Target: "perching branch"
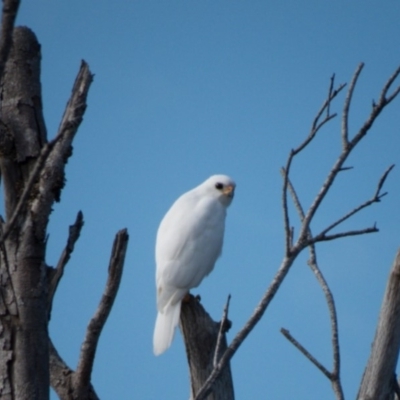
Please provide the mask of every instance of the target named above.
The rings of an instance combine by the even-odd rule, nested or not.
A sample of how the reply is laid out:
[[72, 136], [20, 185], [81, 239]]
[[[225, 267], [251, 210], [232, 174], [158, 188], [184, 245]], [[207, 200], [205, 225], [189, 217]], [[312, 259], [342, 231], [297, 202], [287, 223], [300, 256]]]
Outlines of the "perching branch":
[[[191, 389], [191, 394], [190, 398], [193, 399], [205, 382], [214, 368], [214, 358], [218, 360], [227, 348], [226, 333], [228, 323], [223, 325], [223, 331], [221, 335], [221, 323], [215, 322], [204, 309], [198, 299], [190, 295], [187, 301], [182, 302], [180, 321], [180, 326], [184, 339], [185, 346], [190, 373]], [[208, 396], [206, 400], [234, 400], [234, 391], [231, 371], [229, 361], [224, 367], [218, 380], [213, 389], [213, 393]]]
[[85, 338], [81, 348], [80, 356], [76, 372], [75, 383], [78, 392], [84, 394], [88, 389], [90, 381], [96, 349], [100, 335], [108, 317], [117, 294], [122, 274], [126, 251], [129, 237], [126, 228], [117, 233], [114, 242], [109, 266], [107, 283], [97, 310], [95, 314], [88, 325]]
[[[334, 118], [335, 114], [330, 114], [330, 106], [332, 101], [345, 86], [341, 84], [336, 91], [332, 89], [333, 85], [332, 80], [329, 89], [328, 96], [314, 120], [309, 134], [302, 144], [290, 152], [283, 173], [282, 199], [284, 218], [284, 227], [286, 248], [283, 260], [271, 283], [245, 325], [236, 335], [222, 356], [205, 383], [196, 395], [195, 400], [203, 400], [212, 391], [212, 387], [226, 364], [232, 357], [263, 315], [297, 257], [307, 246], [316, 242], [314, 238], [310, 238], [310, 225], [316, 213], [338, 174], [347, 168], [344, 164], [351, 152], [362, 138], [367, 134], [380, 113], [400, 92], [399, 85], [388, 98], [387, 93], [400, 73], [399, 67], [385, 84], [379, 100], [364, 123], [354, 137], [350, 140], [348, 129], [348, 116], [354, 90], [364, 64], [360, 64], [353, 75], [352, 82], [348, 90], [342, 115], [342, 140], [344, 144], [342, 150], [327, 176], [314, 200], [301, 219], [300, 231], [296, 241], [293, 237], [293, 229], [290, 223], [288, 202], [289, 178], [290, 170], [293, 158], [309, 145], [321, 127]], [[377, 227], [373, 226], [362, 230], [356, 230], [324, 236], [324, 240], [332, 240], [341, 237], [377, 232]], [[382, 185], [378, 184], [378, 195], [387, 175], [388, 170], [380, 180]], [[337, 373], [339, 368], [339, 360], [338, 355], [334, 355], [336, 365]], [[349, 216], [345, 216], [345, 220], [356, 213], [351, 212]], [[339, 393], [339, 386], [334, 390]], [[299, 205], [301, 200], [296, 196]], [[366, 206], [362, 206], [357, 212]]]

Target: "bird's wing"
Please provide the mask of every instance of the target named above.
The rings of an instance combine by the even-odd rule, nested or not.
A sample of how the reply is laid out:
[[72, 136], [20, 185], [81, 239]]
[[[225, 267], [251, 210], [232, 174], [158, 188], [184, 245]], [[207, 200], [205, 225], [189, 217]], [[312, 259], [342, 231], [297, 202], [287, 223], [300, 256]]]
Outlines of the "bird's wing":
[[[157, 269], [156, 274], [157, 288], [164, 287], [188, 290], [198, 285], [204, 277], [210, 273], [214, 266], [216, 260], [221, 252], [223, 239], [225, 215], [225, 209], [220, 203], [206, 199], [189, 197], [184, 195], [173, 205], [162, 221], [157, 235], [156, 254]], [[165, 298], [160, 303], [165, 305], [169, 299]]]

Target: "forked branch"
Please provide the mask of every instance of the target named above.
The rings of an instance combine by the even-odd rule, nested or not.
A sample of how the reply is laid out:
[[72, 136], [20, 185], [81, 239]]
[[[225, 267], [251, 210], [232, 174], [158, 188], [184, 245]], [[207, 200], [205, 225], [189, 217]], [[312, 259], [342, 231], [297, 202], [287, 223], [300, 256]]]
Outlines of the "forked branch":
[[[333, 353], [333, 371], [331, 372], [327, 370], [324, 366], [291, 335], [289, 331], [283, 328], [281, 329], [281, 333], [304, 355], [330, 380], [336, 396], [337, 400], [343, 400], [344, 396], [340, 376], [340, 354], [339, 343], [338, 326], [336, 309], [332, 293], [318, 265], [317, 260], [315, 246], [313, 240], [311, 231], [309, 231], [309, 239], [311, 243], [309, 246], [310, 258], [309, 256], [308, 264], [315, 276], [324, 293], [328, 307], [331, 325], [331, 337]], [[289, 178], [288, 179], [288, 189], [291, 195], [294, 204], [299, 216], [300, 221], [304, 221], [304, 211], [297, 194]], [[284, 175], [284, 170], [281, 171]]]

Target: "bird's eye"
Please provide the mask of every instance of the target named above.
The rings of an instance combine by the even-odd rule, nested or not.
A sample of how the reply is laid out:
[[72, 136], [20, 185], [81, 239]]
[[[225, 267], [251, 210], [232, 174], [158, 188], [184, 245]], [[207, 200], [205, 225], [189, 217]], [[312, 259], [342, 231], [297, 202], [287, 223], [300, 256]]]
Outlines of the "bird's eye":
[[223, 184], [221, 183], [216, 183], [215, 186], [216, 189], [221, 190], [223, 188]]

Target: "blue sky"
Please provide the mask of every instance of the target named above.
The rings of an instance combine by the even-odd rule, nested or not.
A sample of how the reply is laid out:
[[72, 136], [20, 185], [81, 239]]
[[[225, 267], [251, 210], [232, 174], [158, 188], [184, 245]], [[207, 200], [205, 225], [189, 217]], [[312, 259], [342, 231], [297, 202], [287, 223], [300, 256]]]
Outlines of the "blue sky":
[[[284, 238], [282, 216], [280, 167], [284, 165], [289, 150], [299, 144], [308, 133], [312, 121], [327, 92], [330, 78], [334, 72], [338, 83], [348, 82], [360, 61], [366, 62], [352, 103], [350, 124], [353, 134], [366, 117], [384, 82], [400, 63], [400, 3], [396, 1], [269, 1], [135, 1], [39, 0], [22, 2], [17, 23], [33, 28], [42, 46], [42, 79], [45, 117], [50, 138], [54, 136], [82, 58], [88, 62], [95, 77], [88, 99], [89, 106], [74, 144], [74, 153], [67, 166], [67, 184], [50, 220], [47, 263], [55, 265], [66, 241], [68, 227], [82, 209], [86, 224], [56, 296], [50, 327], [51, 336], [64, 360], [74, 369], [87, 323], [95, 310], [103, 289], [113, 237], [117, 230], [127, 226], [130, 238], [123, 279], [112, 313], [100, 340], [92, 381], [101, 399], [188, 399], [189, 388], [188, 371], [180, 332], [168, 352], [157, 358], [152, 355], [152, 334], [156, 312], [154, 282], [154, 239], [159, 222], [173, 201], [181, 194], [215, 173], [227, 173], [237, 181], [236, 197], [229, 210], [223, 254], [212, 274], [193, 292], [201, 294], [203, 304], [215, 320], [219, 320], [228, 294], [232, 295], [230, 315], [233, 324], [228, 340], [242, 327], [269, 284], [283, 257]], [[329, 381], [278, 333], [281, 326], [290, 330], [326, 367], [331, 368], [329, 319], [323, 295], [303, 256], [299, 258], [264, 317], [234, 357], [232, 367], [237, 399], [334, 399]], [[343, 226], [349, 229], [363, 228], [377, 222], [380, 233], [321, 244], [317, 249], [320, 266], [334, 293], [338, 312], [342, 358], [342, 378], [346, 399], [355, 397], [370, 348], [388, 272], [399, 244], [400, 173], [397, 166], [384, 185], [390, 195]], [[381, 174], [391, 163], [400, 164], [400, 99], [388, 107], [346, 164], [355, 168], [341, 175], [311, 227], [316, 232], [371, 196]], [[293, 164], [293, 180], [305, 207], [310, 204], [340, 149], [340, 119], [335, 119]], [[341, 112], [344, 95], [335, 101], [333, 110]], [[293, 211], [293, 224], [298, 227]]]

